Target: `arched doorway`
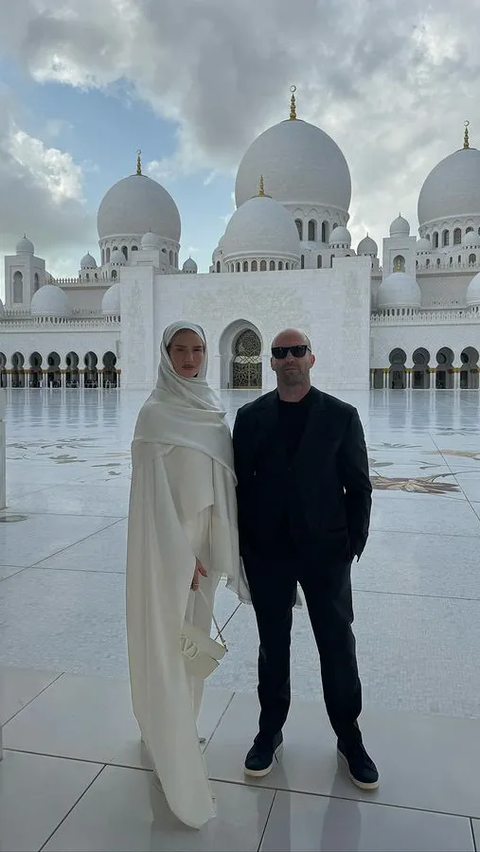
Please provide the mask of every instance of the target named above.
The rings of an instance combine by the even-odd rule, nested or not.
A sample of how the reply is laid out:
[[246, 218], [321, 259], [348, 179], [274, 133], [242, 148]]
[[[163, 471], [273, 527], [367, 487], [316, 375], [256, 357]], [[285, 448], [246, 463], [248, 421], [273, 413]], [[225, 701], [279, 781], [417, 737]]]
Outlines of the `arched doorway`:
[[29, 361], [30, 365], [30, 380], [29, 385], [33, 388], [38, 388], [42, 387], [43, 383], [42, 356], [37, 352], [35, 352], [30, 355]]
[[479, 353], [477, 349], [473, 347], [466, 347], [462, 352], [460, 357], [461, 359], [462, 365], [460, 373], [460, 389], [479, 389], [479, 369], [478, 365], [479, 357]]
[[56, 352], [52, 352], [48, 355], [47, 362], [48, 366], [47, 381], [47, 386], [54, 388], [61, 388], [60, 355]]
[[71, 351], [66, 356], [65, 360], [67, 369], [66, 374], [66, 388], [78, 388], [80, 384], [78, 367], [79, 363], [79, 355], [75, 352]]
[[96, 354], [91, 351], [85, 355], [84, 361], [85, 365], [84, 382], [84, 388], [98, 388], [98, 369], [97, 371], [98, 358]]
[[406, 370], [405, 372], [406, 353], [401, 348], [397, 348], [392, 350], [389, 356], [390, 363], [389, 388], [392, 389], [406, 389]]
[[103, 387], [108, 389], [109, 388], [117, 388], [117, 377], [116, 364], [117, 360], [116, 356], [113, 352], [109, 351], [103, 355], [103, 363], [104, 367], [103, 372]]
[[24, 368], [25, 360], [23, 354], [19, 352], [15, 352], [12, 357], [11, 361], [12, 365], [12, 388], [25, 388], [25, 373]]
[[435, 385], [436, 389], [452, 389], [454, 386], [453, 362], [454, 358], [454, 352], [448, 347], [442, 347], [437, 353], [436, 359], [437, 363], [435, 381]]
[[0, 352], [0, 388], [7, 388], [7, 377], [6, 364], [7, 360], [6, 355], [2, 352]]
[[430, 353], [424, 347], [419, 347], [413, 354], [413, 368], [412, 387], [415, 389], [427, 389], [430, 385], [430, 378], [428, 365], [430, 360]]
[[238, 333], [233, 342], [232, 385], [234, 389], [246, 389], [250, 388], [261, 389], [262, 385], [262, 370], [261, 351], [262, 347], [260, 338], [252, 328], [246, 328]]

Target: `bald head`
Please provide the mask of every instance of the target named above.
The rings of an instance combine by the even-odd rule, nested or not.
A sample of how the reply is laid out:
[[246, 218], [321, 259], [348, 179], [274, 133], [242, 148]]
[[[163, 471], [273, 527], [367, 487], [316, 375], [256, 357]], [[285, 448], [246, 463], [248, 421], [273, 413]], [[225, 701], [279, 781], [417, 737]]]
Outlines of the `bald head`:
[[311, 351], [311, 343], [307, 335], [300, 330], [293, 328], [287, 328], [277, 334], [272, 342], [272, 346], [284, 346], [300, 344], [306, 344]]

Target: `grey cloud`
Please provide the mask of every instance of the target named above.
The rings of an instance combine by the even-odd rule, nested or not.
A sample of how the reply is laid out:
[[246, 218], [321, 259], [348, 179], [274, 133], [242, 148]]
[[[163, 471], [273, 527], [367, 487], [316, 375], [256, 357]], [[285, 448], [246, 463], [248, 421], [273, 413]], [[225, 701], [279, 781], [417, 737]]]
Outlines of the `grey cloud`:
[[[101, 4], [88, 0], [44, 0], [41, 13], [33, 2], [18, 0], [12, 18], [0, 9], [0, 29], [5, 51], [11, 44], [33, 75], [71, 80], [76, 84], [106, 86], [122, 78], [130, 81], [137, 93], [163, 115], [178, 122], [180, 154], [192, 166], [229, 170], [236, 166], [247, 145], [263, 129], [288, 115], [289, 84], [298, 85], [298, 115], [319, 125], [333, 136], [349, 160], [354, 186], [354, 223], [382, 229], [374, 235], [379, 239], [400, 207], [415, 225], [415, 203], [421, 184], [429, 170], [442, 158], [461, 145], [463, 118], [471, 120], [472, 143], [480, 139], [479, 65], [475, 22], [478, 17], [478, 0], [464, 0], [461, 17], [447, 0], [428, 5], [422, 0], [344, 0], [302, 0], [293, 6], [288, 0], [187, 0], [158, 3], [154, 0], [102, 0]], [[61, 65], [53, 68], [54, 53]]]

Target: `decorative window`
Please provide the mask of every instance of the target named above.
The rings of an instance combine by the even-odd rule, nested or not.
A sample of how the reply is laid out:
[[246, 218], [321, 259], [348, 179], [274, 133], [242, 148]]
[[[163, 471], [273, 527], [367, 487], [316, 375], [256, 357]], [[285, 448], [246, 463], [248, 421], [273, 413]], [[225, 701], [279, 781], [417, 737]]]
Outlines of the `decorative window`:
[[453, 242], [454, 245], [460, 245], [462, 240], [462, 235], [461, 228], [458, 227], [454, 229]]
[[290, 266], [289, 262], [286, 262], [285, 265], [285, 269], [288, 270], [289, 270]]
[[275, 269], [275, 261], [271, 260], [269, 264], [269, 267], [270, 271], [274, 271]]
[[318, 255], [317, 258], [317, 267], [318, 269], [322, 268], [322, 255]]
[[434, 232], [433, 235], [433, 248], [438, 248], [439, 244], [439, 236], [438, 232]]
[[469, 264], [475, 264], [476, 262], [476, 254], [473, 253], [469, 255]]
[[394, 258], [393, 263], [393, 272], [405, 272], [405, 259], [402, 255], [398, 255]]
[[317, 237], [316, 233], [317, 229], [317, 224], [315, 220], [310, 220], [308, 223], [308, 240], [311, 241], [316, 241]]
[[256, 260], [253, 260], [251, 264], [251, 271], [253, 272], [257, 272], [258, 270], [258, 264]]
[[243, 264], [243, 270], [244, 272], [248, 272], [248, 261], [244, 261]]
[[466, 228], [466, 233], [472, 232], [474, 230], [472, 226], [470, 226]]
[[284, 266], [282, 261], [279, 261], [278, 264], [278, 269], [279, 271], [283, 271]]
[[327, 244], [328, 240], [328, 222], [323, 220], [322, 225], [322, 242]]
[[303, 224], [301, 220], [297, 219], [296, 221], [295, 219], [295, 225], [296, 225], [300, 241], [301, 240], [303, 240]]
[[241, 268], [240, 262], [237, 262], [236, 265], [236, 271], [239, 272], [240, 272]]
[[304, 269], [305, 267], [305, 258], [303, 254], [301, 256], [301, 269]]
[[13, 302], [16, 304], [23, 304], [23, 274], [19, 271], [15, 271], [13, 278]]
[[220, 273], [221, 269], [221, 265], [219, 260], [217, 260], [216, 265], [216, 272], [219, 273]]
[[260, 263], [260, 271], [266, 271], [267, 269], [267, 262], [264, 260], [263, 259]]
[[442, 246], [444, 247], [449, 245], [449, 243], [450, 235], [448, 230], [444, 230], [442, 234]]
[[127, 259], [128, 261], [128, 247], [125, 245], [123, 245], [121, 250], [124, 255], [126, 261]]

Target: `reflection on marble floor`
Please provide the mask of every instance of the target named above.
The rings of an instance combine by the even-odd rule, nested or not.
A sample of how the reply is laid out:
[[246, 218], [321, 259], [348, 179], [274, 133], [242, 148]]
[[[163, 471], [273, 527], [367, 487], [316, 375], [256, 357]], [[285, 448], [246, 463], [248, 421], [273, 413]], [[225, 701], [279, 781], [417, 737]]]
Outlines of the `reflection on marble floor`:
[[[0, 720], [4, 720], [5, 759], [0, 766], [0, 847], [7, 849], [83, 850], [160, 849], [341, 849], [474, 850], [474, 833], [480, 849], [480, 816], [476, 770], [480, 737], [480, 576], [477, 565], [480, 534], [480, 397], [476, 392], [346, 393], [341, 396], [357, 406], [366, 430], [374, 491], [371, 533], [365, 553], [353, 572], [358, 650], [365, 700], [364, 727], [384, 781], [374, 798], [357, 793], [336, 770], [332, 739], [321, 700], [318, 658], [306, 612], [295, 612], [292, 651], [294, 705], [288, 723], [285, 761], [268, 783], [245, 785], [241, 773], [242, 758], [256, 726], [256, 634], [253, 612], [222, 586], [215, 605], [231, 651], [209, 683], [202, 724], [210, 740], [206, 754], [219, 805], [219, 819], [198, 834], [183, 830], [170, 818], [162, 801], [152, 797], [149, 775], [129, 706], [124, 616], [126, 521], [130, 472], [129, 444], [136, 415], [146, 393], [29, 391], [9, 392], [7, 428], [7, 511], [0, 513], [0, 668]], [[231, 424], [238, 406], [258, 395], [254, 391], [222, 394]]]

